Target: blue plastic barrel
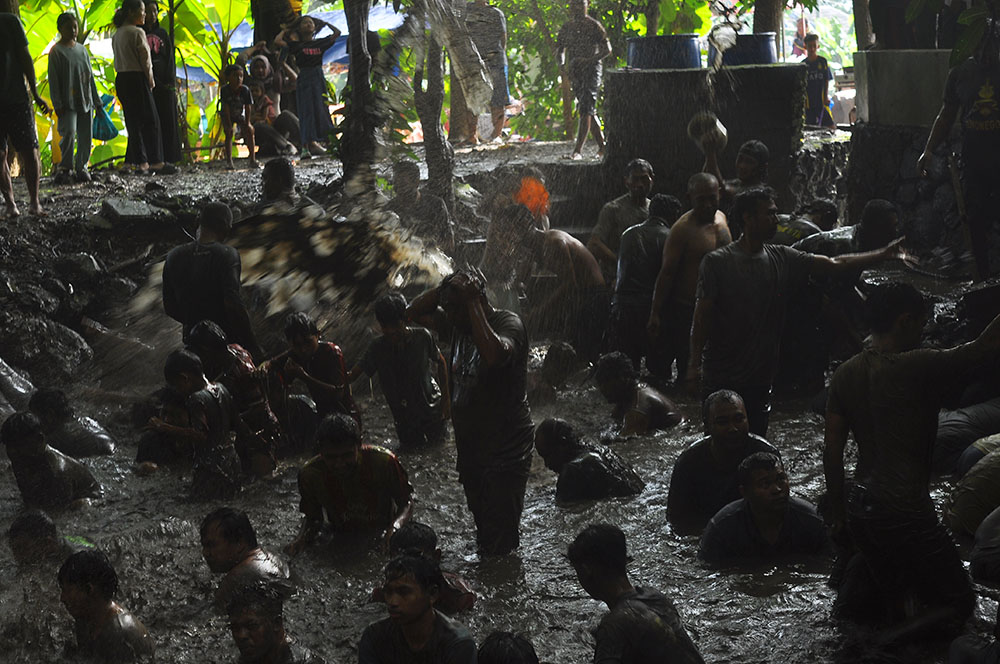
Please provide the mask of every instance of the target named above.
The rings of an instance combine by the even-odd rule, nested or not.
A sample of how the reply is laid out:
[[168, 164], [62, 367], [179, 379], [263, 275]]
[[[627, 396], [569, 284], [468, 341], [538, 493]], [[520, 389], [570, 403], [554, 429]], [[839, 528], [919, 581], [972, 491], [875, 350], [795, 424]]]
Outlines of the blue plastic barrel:
[[[735, 45], [723, 53], [723, 64], [727, 66], [762, 64], [773, 64], [777, 62], [776, 33], [771, 32], [748, 34], [738, 34]], [[716, 53], [714, 46], [709, 45], [708, 60], [709, 66], [714, 61]]]
[[701, 59], [698, 35], [694, 34], [679, 34], [633, 38], [628, 39], [627, 58], [627, 63], [629, 67], [640, 69], [689, 69], [701, 67]]

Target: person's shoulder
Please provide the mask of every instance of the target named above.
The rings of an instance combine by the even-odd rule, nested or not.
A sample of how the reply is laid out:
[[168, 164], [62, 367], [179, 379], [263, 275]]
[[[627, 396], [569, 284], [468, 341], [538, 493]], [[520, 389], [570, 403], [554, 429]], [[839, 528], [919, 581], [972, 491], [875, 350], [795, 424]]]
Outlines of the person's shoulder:
[[748, 509], [748, 505], [745, 499], [741, 498], [727, 504], [721, 508], [716, 513], [710, 520], [705, 529], [706, 533], [710, 530], [718, 528], [727, 528], [731, 524], [744, 517]]
[[675, 462], [675, 471], [679, 465], [695, 463], [703, 458], [710, 453], [711, 438], [706, 436], [693, 442], [682, 451]]
[[439, 611], [435, 609], [437, 626], [447, 646], [453, 646], [465, 642], [474, 642], [471, 632], [466, 626], [451, 618]]
[[391, 618], [387, 617], [369, 623], [362, 633], [362, 641], [367, 639], [378, 643], [389, 638], [392, 633], [398, 628]]
[[368, 459], [380, 461], [398, 461], [397, 457], [393, 452], [386, 448], [381, 446], [370, 444], [364, 444], [360, 447], [362, 458], [364, 459]]
[[325, 473], [325, 463], [320, 455], [317, 455], [305, 462], [299, 471], [299, 481], [310, 480], [314, 478], [322, 478]]
[[524, 325], [520, 316], [516, 313], [508, 310], [500, 309], [496, 309], [487, 317], [488, 321], [492, 327], [503, 327], [506, 331], [521, 334], [526, 334]]
[[788, 503], [788, 510], [804, 517], [809, 517], [817, 519], [821, 519], [819, 514], [815, 505], [804, 499], [794, 496], [790, 496]]

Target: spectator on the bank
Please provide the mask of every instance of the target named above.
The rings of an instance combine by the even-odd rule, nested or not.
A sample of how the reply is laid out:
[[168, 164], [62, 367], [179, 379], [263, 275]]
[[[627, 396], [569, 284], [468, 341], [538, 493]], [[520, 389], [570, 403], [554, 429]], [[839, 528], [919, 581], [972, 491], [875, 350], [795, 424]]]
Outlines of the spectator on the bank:
[[35, 127], [35, 112], [32, 106], [32, 98], [42, 113], [49, 114], [49, 107], [37, 91], [33, 59], [28, 49], [28, 41], [18, 16], [10, 12], [17, 7], [13, 0], [7, 0], [0, 5], [0, 60], [4, 74], [0, 83], [0, 116], [4, 117], [0, 131], [0, 193], [4, 197], [7, 217], [17, 217], [20, 213], [14, 198], [9, 166], [8, 150], [13, 149], [20, 159], [29, 196], [29, 213], [36, 216], [45, 216], [38, 196], [41, 168], [37, 133]]
[[29, 507], [38, 507], [44, 509], [59, 509], [86, 503], [88, 498], [99, 498], [103, 492], [100, 485], [86, 466], [47, 445], [41, 424], [36, 416], [28, 411], [10, 415], [0, 428], [0, 441], [4, 446], [23, 501]]
[[370, 376], [377, 375], [383, 393], [390, 407], [400, 445], [404, 447], [415, 447], [443, 442], [446, 434], [446, 423], [450, 398], [448, 391], [447, 365], [431, 334], [426, 328], [408, 326], [406, 318], [407, 301], [400, 293], [392, 292], [381, 297], [374, 303], [374, 310], [382, 335], [373, 340], [361, 360], [349, 373], [348, 380], [352, 383], [363, 374]]
[[[492, 131], [484, 140], [491, 141], [501, 136], [505, 121], [505, 109], [509, 102], [506, 49], [507, 41], [506, 19], [503, 12], [497, 7], [489, 5], [488, 0], [476, 0], [468, 2], [465, 14], [465, 23], [469, 34], [489, 74], [493, 91], [489, 106], [492, 120]], [[464, 108], [464, 100], [461, 108], [457, 109], [462, 118], [453, 118], [464, 124], [465, 135], [459, 137], [456, 143], [467, 142], [477, 143], [478, 117]], [[453, 85], [452, 91], [460, 90], [460, 86]]]
[[622, 236], [625, 230], [632, 226], [642, 223], [649, 215], [649, 194], [652, 188], [654, 174], [651, 164], [643, 159], [634, 159], [626, 166], [624, 178], [627, 193], [605, 204], [600, 211], [597, 223], [592, 230], [587, 243], [587, 247], [598, 261], [608, 284], [615, 283], [619, 249]]
[[244, 71], [242, 67], [232, 63], [226, 67], [223, 74], [225, 79], [220, 92], [220, 113], [225, 137], [226, 163], [229, 170], [234, 169], [232, 155], [234, 128], [234, 124], [238, 127], [249, 151], [249, 164], [251, 168], [257, 168], [255, 135], [251, 120], [253, 109], [253, 99], [248, 87], [243, 84], [244, 76]]
[[151, 56], [152, 69], [155, 86], [152, 91], [153, 97], [159, 120], [164, 162], [174, 164], [180, 162], [182, 158], [177, 111], [176, 83], [177, 75], [173, 46], [168, 33], [159, 23], [159, 2], [155, 0], [146, 0], [144, 28]]
[[604, 28], [599, 21], [587, 15], [588, 0], [570, 0], [570, 20], [562, 26], [557, 37], [557, 57], [561, 66], [565, 62], [573, 92], [576, 98], [579, 121], [577, 140], [571, 155], [571, 159], [582, 159], [582, 149], [589, 131], [593, 136], [598, 146], [598, 158], [603, 157], [605, 145], [600, 123], [596, 115], [596, 105], [601, 86], [602, 72], [602, 60], [611, 54], [611, 46]]
[[594, 378], [602, 395], [608, 403], [613, 404], [612, 419], [621, 423], [620, 436], [640, 435], [669, 429], [680, 423], [682, 419], [675, 404], [664, 395], [650, 386], [640, 382], [638, 373], [627, 356], [619, 352], [614, 352], [601, 357], [596, 366]]
[[558, 474], [555, 499], [559, 502], [568, 502], [630, 496], [639, 494], [646, 485], [632, 467], [612, 450], [602, 445], [584, 443], [566, 420], [548, 418], [538, 425], [535, 432], [535, 448], [544, 461], [547, 468]]
[[120, 664], [152, 660], [155, 648], [154, 641], [142, 623], [123, 607], [114, 601], [119, 585], [118, 576], [105, 554], [96, 550], [84, 550], [71, 555], [59, 569], [58, 576], [62, 603], [75, 622], [76, 647], [67, 648], [71, 657], [79, 657], [108, 664]]
[[38, 417], [49, 445], [73, 458], [112, 454], [116, 446], [115, 441], [103, 427], [90, 417], [77, 417], [65, 393], [61, 390], [50, 388], [41, 388], [33, 394], [29, 402], [29, 409]]
[[815, 32], [805, 35], [804, 42], [807, 54], [802, 61], [807, 66], [806, 85], [807, 108], [805, 112], [807, 125], [830, 127], [836, 127], [830, 110], [829, 93], [829, 83], [833, 79], [833, 75], [826, 59], [818, 55], [819, 37]]
[[87, 169], [91, 153], [93, 112], [101, 103], [97, 90], [87, 48], [76, 41], [79, 26], [77, 17], [71, 12], [64, 12], [56, 19], [60, 38], [50, 49], [48, 59], [48, 80], [51, 99], [57, 118], [57, 129], [60, 137], [59, 146], [61, 157], [55, 180], [56, 184], [65, 184], [72, 181], [74, 168], [77, 182], [90, 182], [91, 178]]
[[[296, 149], [289, 137], [278, 131], [274, 125], [277, 118], [276, 106], [266, 93], [262, 84], [251, 79], [248, 84], [253, 102], [250, 118], [250, 122], [254, 129], [255, 143], [257, 147], [257, 156], [264, 157], [295, 154]], [[299, 132], [295, 130], [296, 138]]]

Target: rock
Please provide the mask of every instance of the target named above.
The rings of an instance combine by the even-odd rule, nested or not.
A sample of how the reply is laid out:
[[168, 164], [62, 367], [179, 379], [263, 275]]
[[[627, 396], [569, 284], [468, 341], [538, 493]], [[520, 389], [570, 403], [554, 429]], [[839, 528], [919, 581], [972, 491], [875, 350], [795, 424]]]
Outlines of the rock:
[[55, 383], [70, 378], [79, 366], [93, 357], [93, 351], [80, 335], [66, 326], [46, 318], [35, 316], [25, 316], [16, 312], [5, 312], [0, 317], [0, 346], [10, 361], [28, 368], [47, 382]]
[[167, 187], [159, 182], [151, 181], [146, 183], [145, 187], [145, 191], [150, 192], [159, 192], [166, 191]]
[[93, 278], [104, 271], [101, 266], [93, 255], [86, 253], [81, 252], [62, 256], [57, 260], [55, 268], [58, 272], [71, 280], [82, 278], [89, 279]]
[[102, 202], [101, 215], [106, 218], [114, 224], [136, 224], [147, 223], [165, 220], [173, 216], [167, 211], [150, 205], [142, 201], [117, 197], [109, 197]]
[[35, 390], [34, 386], [27, 376], [15, 369], [0, 357], [0, 394], [3, 402], [16, 409], [26, 409], [30, 396]]
[[59, 308], [60, 302], [59, 298], [43, 288], [34, 284], [25, 283], [21, 283], [14, 286], [16, 298], [22, 306], [31, 311], [36, 311], [48, 315], [54, 314]]
[[951, 184], [943, 184], [936, 189], [933, 196], [933, 208], [935, 212], [942, 215], [952, 210], [956, 203], [956, 198], [954, 189]]

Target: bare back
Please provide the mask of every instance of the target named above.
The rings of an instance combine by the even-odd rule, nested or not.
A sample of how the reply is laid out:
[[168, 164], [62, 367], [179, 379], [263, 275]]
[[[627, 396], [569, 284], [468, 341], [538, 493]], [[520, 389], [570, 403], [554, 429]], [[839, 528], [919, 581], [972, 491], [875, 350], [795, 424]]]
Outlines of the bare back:
[[561, 280], [570, 280], [580, 289], [599, 287], [605, 284], [600, 266], [594, 256], [580, 241], [562, 230], [546, 230], [541, 259], [541, 263], [544, 268], [556, 273]]
[[690, 211], [680, 217], [673, 227], [664, 250], [664, 259], [670, 249], [677, 250], [677, 246], [670, 247], [671, 242], [680, 243], [680, 254], [679, 263], [675, 276], [674, 286], [669, 295], [670, 300], [686, 305], [693, 305], [695, 300], [699, 268], [703, 257], [712, 251], [728, 244], [732, 241], [725, 214], [716, 210], [714, 221], [706, 224], [700, 224]]

